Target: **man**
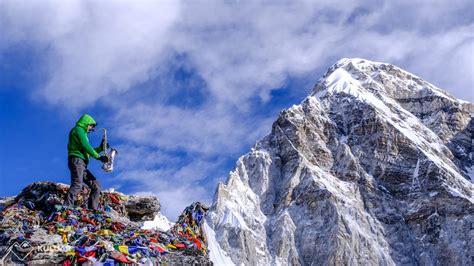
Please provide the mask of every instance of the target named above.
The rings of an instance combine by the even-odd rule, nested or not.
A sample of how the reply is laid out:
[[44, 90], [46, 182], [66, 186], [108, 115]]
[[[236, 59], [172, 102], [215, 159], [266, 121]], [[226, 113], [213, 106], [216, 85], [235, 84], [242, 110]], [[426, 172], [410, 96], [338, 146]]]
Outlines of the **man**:
[[101, 188], [99, 182], [87, 168], [90, 156], [102, 162], [107, 162], [108, 158], [105, 156], [100, 156], [99, 154], [103, 149], [103, 139], [100, 146], [96, 148], [92, 148], [87, 137], [87, 133], [92, 132], [97, 124], [93, 118], [87, 114], [83, 114], [77, 122], [75, 126], [71, 130], [69, 134], [68, 149], [68, 167], [71, 173], [71, 185], [68, 191], [65, 201], [65, 205], [74, 205], [76, 197], [81, 190], [84, 183], [91, 189], [88, 201], [88, 209], [98, 210], [100, 190]]

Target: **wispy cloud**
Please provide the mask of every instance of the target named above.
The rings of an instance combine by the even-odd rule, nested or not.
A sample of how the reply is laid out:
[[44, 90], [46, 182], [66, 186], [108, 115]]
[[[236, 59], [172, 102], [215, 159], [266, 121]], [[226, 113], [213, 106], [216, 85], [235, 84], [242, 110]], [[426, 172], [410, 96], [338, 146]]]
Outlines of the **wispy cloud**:
[[[142, 151], [137, 151], [132, 148], [120, 147], [120, 148], [131, 152], [124, 155], [121, 159], [124, 163], [120, 174], [113, 179], [130, 184], [135, 194], [152, 194], [158, 196], [162, 207], [162, 213], [166, 214], [170, 220], [175, 220], [184, 208], [191, 203], [195, 201], [200, 201], [206, 204], [210, 204], [215, 185], [211, 183], [202, 183], [202, 181], [209, 177], [210, 173], [219, 171], [215, 168], [222, 163], [222, 160], [208, 160], [198, 159], [185, 161], [183, 158], [178, 156], [174, 157], [168, 155], [155, 152], [146, 153]], [[119, 185], [117, 189], [124, 189], [124, 187]]]
[[[271, 92], [287, 86], [288, 78], [318, 79], [324, 70], [341, 57], [359, 57], [396, 64], [466, 100], [474, 101], [473, 83], [474, 12], [469, 1], [338, 1], [242, 1], [121, 1], [117, 2], [77, 1], [0, 1], [0, 53], [19, 43], [28, 42], [44, 52], [49, 60], [42, 67], [48, 69], [46, 82], [32, 92], [52, 105], [63, 105], [73, 110], [90, 108], [99, 101], [112, 112], [110, 119], [111, 131], [122, 139], [120, 181], [134, 181], [133, 191], [157, 193], [162, 198], [164, 213], [175, 217], [184, 205], [198, 199], [210, 199], [216, 179], [223, 173], [219, 170], [229, 160], [236, 157], [269, 131], [277, 106], [268, 113], [262, 113], [262, 107], [272, 104]], [[291, 88], [303, 97], [310, 88]], [[176, 75], [184, 67], [186, 76]]]

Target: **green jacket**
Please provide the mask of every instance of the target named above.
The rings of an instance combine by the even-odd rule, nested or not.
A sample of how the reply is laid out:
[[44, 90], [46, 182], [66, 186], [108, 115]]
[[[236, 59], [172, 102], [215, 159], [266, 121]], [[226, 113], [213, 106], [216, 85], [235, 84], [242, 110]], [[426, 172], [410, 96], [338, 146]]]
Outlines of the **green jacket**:
[[87, 125], [97, 125], [96, 121], [88, 114], [84, 114], [77, 122], [75, 126], [71, 130], [69, 134], [68, 149], [68, 156], [72, 156], [84, 159], [86, 165], [89, 161], [89, 155], [96, 159], [100, 157], [99, 153], [102, 152], [102, 147], [93, 148], [89, 143], [87, 135]]

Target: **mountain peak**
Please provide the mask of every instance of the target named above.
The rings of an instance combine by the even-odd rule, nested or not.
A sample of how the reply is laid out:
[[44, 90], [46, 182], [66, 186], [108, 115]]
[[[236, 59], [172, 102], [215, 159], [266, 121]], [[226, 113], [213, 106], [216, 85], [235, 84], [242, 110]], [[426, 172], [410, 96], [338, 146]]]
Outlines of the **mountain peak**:
[[226, 184], [219, 185], [208, 220], [216, 235], [220, 246], [235, 264], [279, 265], [344, 264], [392, 265], [405, 264], [469, 264], [474, 243], [469, 236], [469, 224], [474, 223], [474, 186], [469, 177], [474, 167], [474, 150], [472, 140], [474, 125], [470, 112], [472, 104], [460, 101], [420, 78], [393, 65], [356, 58], [350, 59], [344, 58], [335, 63], [318, 82], [312, 94], [299, 104], [281, 112], [272, 127], [271, 133], [255, 145], [250, 152], [239, 159]]
[[366, 59], [360, 58], [340, 58], [333, 66], [333, 67], [338, 68], [342, 67], [346, 65], [351, 64], [355, 66], [357, 65], [360, 66], [366, 66], [376, 64], [383, 64], [383, 63], [372, 61]]
[[359, 97], [363, 94], [369, 93], [387, 96], [395, 100], [412, 99], [431, 97], [437, 97], [452, 101], [462, 102], [451, 96], [446, 92], [425, 81], [419, 77], [400, 68], [391, 64], [372, 61], [360, 58], [344, 58], [339, 60], [332, 66], [328, 70], [318, 82], [314, 88], [312, 94], [320, 99], [330, 95], [343, 93]]

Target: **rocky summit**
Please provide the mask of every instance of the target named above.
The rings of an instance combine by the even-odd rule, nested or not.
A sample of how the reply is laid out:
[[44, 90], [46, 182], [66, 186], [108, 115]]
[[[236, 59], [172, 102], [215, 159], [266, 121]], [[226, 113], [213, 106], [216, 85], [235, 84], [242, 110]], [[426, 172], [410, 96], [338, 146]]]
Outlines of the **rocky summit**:
[[0, 264], [65, 265], [89, 264], [102, 265], [134, 264], [203, 265], [213, 265], [208, 256], [207, 242], [203, 229], [204, 216], [209, 208], [197, 202], [186, 208], [172, 227], [167, 230], [160, 230], [159, 228], [143, 229], [143, 222], [161, 216], [159, 200], [155, 197], [130, 196], [114, 191], [102, 191], [100, 197], [100, 210], [88, 210], [85, 206], [89, 190], [85, 188], [80, 194], [76, 203], [78, 207], [70, 207], [61, 205], [69, 186], [50, 182], [37, 182], [28, 186], [16, 197], [4, 198], [0, 200]]
[[473, 146], [474, 124], [473, 120], [474, 104], [457, 99], [426, 81], [393, 65], [360, 59], [341, 59], [317, 83], [312, 93], [299, 104], [281, 112], [271, 129], [271, 133], [255, 145], [249, 153], [239, 159], [227, 182], [218, 185], [213, 205], [207, 217], [207, 223], [214, 232], [222, 253], [229, 263], [251, 265], [474, 265], [474, 153]]

